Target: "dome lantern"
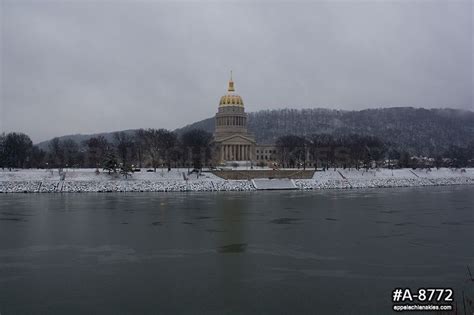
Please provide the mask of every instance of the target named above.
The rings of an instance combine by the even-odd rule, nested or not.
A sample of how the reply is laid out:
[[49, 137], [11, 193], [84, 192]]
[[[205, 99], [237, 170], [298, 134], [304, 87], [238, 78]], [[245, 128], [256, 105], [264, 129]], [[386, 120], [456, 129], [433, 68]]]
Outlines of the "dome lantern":
[[242, 98], [239, 95], [235, 94], [235, 90], [234, 83], [232, 79], [232, 70], [231, 73], [230, 79], [228, 83], [228, 92], [226, 95], [222, 96], [219, 103], [219, 107], [228, 106], [236, 106], [243, 107], [244, 105]]
[[235, 91], [233, 79], [232, 81], [232, 71], [231, 69], [230, 79], [228, 85], [228, 92], [233, 92]]

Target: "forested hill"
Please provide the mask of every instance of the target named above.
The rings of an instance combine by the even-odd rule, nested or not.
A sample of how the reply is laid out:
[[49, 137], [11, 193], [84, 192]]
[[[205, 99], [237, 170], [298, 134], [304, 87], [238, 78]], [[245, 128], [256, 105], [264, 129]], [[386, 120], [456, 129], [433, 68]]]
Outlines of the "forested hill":
[[[101, 136], [105, 138], [108, 142], [114, 142], [114, 134], [118, 132], [123, 132], [131, 136], [135, 133], [136, 129], [129, 129], [127, 130], [111, 132], [106, 132], [91, 134], [77, 134], [60, 136], [56, 137], [61, 141], [72, 140], [78, 144], [80, 144], [84, 141], [88, 140], [93, 137], [97, 137]], [[40, 149], [47, 151], [49, 150], [49, 145], [52, 139], [34, 144]]]
[[[290, 134], [308, 136], [315, 134], [327, 133], [336, 136], [355, 134], [376, 136], [386, 143], [391, 143], [396, 150], [405, 150], [413, 154], [433, 155], [437, 153], [442, 153], [452, 145], [462, 147], [466, 147], [474, 141], [474, 112], [470, 111], [449, 109], [428, 109], [405, 107], [392, 108], [372, 109], [357, 111], [347, 111], [324, 109], [292, 109], [266, 110], [250, 113], [248, 122], [249, 131], [254, 133], [258, 143], [272, 144], [280, 136]], [[194, 128], [203, 129], [212, 133], [214, 129], [214, 118], [209, 118], [175, 130], [178, 134]], [[94, 136], [101, 135], [113, 142], [113, 132], [92, 135], [75, 135], [59, 137], [62, 140], [71, 139], [79, 143]], [[43, 149], [48, 150], [49, 140], [37, 145]], [[128, 134], [133, 134], [134, 130], [126, 130]]]
[[[274, 143], [279, 136], [290, 134], [301, 135], [308, 135], [326, 133], [336, 136], [355, 134], [370, 135], [378, 137], [386, 143], [392, 143], [398, 150], [406, 150], [415, 154], [432, 154], [438, 152], [442, 152], [452, 145], [465, 147], [474, 140], [474, 112], [470, 111], [449, 109], [427, 109], [407, 107], [371, 109], [357, 111], [347, 111], [324, 109], [304, 109], [300, 110], [294, 109], [266, 110], [250, 113], [248, 123], [249, 131], [254, 133], [258, 143]], [[214, 118], [209, 118], [184, 127], [176, 131], [180, 133], [193, 128], [199, 128], [212, 132], [214, 128]]]

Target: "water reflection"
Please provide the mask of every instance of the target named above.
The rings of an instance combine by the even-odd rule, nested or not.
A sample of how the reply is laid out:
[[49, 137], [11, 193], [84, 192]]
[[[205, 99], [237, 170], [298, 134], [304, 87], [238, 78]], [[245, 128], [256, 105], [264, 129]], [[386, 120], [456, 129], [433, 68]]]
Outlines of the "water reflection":
[[247, 244], [245, 243], [238, 243], [236, 244], [231, 244], [223, 246], [220, 246], [218, 252], [221, 253], [240, 253], [245, 251], [247, 247]]
[[219, 214], [220, 218], [217, 222], [218, 230], [226, 232], [225, 233], [221, 233], [217, 239], [216, 246], [219, 249], [227, 246], [231, 246], [229, 248], [236, 244], [245, 244], [246, 242], [244, 232], [245, 234], [245, 213], [250, 206], [252, 195], [248, 195], [249, 198], [241, 197], [243, 198], [228, 198], [224, 195], [220, 196], [217, 196], [216, 204], [216, 208]]
[[269, 222], [276, 224], [292, 224], [300, 220], [301, 219], [295, 218], [280, 218], [272, 220]]
[[431, 187], [423, 189], [391, 189], [364, 191], [345, 191], [169, 194], [76, 194], [0, 195], [0, 312], [5, 313], [121, 313], [192, 313], [197, 310], [208, 313], [314, 313], [315, 307], [323, 313], [331, 313], [336, 304], [340, 313], [385, 314], [392, 304], [387, 298], [394, 286], [456, 286], [463, 281], [465, 266], [474, 262], [471, 241], [474, 237], [473, 187]]

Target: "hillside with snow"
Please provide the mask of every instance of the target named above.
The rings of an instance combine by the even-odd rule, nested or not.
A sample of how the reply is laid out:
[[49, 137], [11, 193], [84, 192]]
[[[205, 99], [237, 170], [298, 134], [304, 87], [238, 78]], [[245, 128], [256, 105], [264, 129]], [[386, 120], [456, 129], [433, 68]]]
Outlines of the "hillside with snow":
[[[447, 109], [429, 109], [406, 107], [371, 109], [357, 111], [347, 111], [324, 109], [293, 109], [267, 110], [249, 113], [248, 129], [255, 134], [258, 143], [274, 143], [279, 136], [290, 134], [305, 136], [324, 133], [340, 136], [355, 134], [376, 136], [386, 143], [391, 144], [399, 150], [405, 150], [414, 154], [431, 155], [445, 151], [452, 145], [463, 147], [467, 146], [474, 140], [474, 112], [461, 110]], [[195, 128], [203, 129], [211, 132], [214, 127], [214, 119], [210, 118], [195, 123], [178, 130], [180, 132]]]
[[[399, 150], [407, 151], [413, 154], [428, 155], [432, 156], [445, 151], [451, 146], [466, 147], [474, 141], [474, 112], [470, 111], [451, 109], [428, 109], [407, 107], [371, 109], [356, 111], [347, 111], [317, 108], [313, 109], [292, 109], [266, 110], [248, 113], [248, 130], [255, 134], [258, 143], [271, 144], [275, 142], [278, 137], [290, 134], [305, 136], [324, 133], [340, 136], [355, 134], [376, 136], [386, 143]], [[214, 132], [214, 118], [212, 117], [175, 130], [178, 134], [194, 128], [205, 130], [209, 132]], [[93, 136], [101, 135], [113, 141], [112, 133], [102, 133], [93, 135], [73, 135], [60, 137], [61, 140], [72, 139], [79, 143]], [[50, 141], [45, 141], [38, 144], [40, 148], [47, 149]], [[127, 130], [128, 134], [135, 130]]]

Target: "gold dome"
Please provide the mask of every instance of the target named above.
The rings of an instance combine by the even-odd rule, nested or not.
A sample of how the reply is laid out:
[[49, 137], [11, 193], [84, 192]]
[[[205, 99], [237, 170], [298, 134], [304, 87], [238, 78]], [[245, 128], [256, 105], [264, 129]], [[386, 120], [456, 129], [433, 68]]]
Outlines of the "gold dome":
[[239, 95], [233, 94], [228, 94], [223, 96], [222, 96], [219, 103], [219, 106], [244, 106], [244, 104], [241, 97]]
[[234, 83], [232, 80], [232, 71], [231, 73], [231, 77], [228, 84], [228, 93], [220, 98], [219, 106], [239, 106], [243, 107], [244, 105], [242, 98], [238, 95], [234, 93], [235, 89], [234, 87]]

